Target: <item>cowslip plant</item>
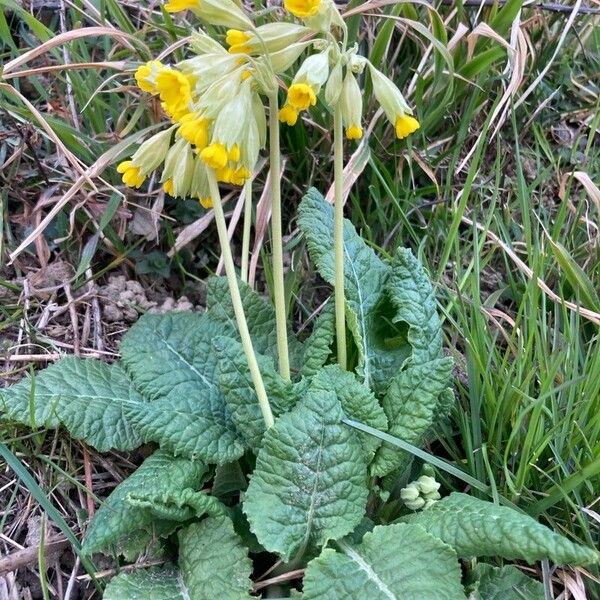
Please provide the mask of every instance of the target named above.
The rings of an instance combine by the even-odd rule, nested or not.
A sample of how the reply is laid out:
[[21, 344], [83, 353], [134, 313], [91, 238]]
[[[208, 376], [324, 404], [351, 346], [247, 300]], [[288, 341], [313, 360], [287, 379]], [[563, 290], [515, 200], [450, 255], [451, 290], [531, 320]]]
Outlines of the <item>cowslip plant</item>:
[[[500, 568], [471, 559], [494, 557], [531, 563], [543, 559], [574, 565], [598, 562], [598, 553], [558, 535], [519, 510], [460, 493], [445, 494], [429, 465], [422, 467], [401, 446], [414, 448], [428, 440], [453, 407], [452, 360], [443, 355], [441, 329], [433, 289], [421, 264], [409, 250], [400, 247], [391, 259], [380, 257], [342, 216], [343, 134], [351, 140], [361, 138], [362, 97], [357, 77], [368, 68], [375, 94], [400, 139], [420, 126], [397, 87], [346, 43], [345, 23], [330, 0], [285, 0], [284, 7], [303, 23], [275, 22], [257, 27], [237, 3], [229, 0], [170, 0], [164, 7], [169, 13], [189, 9], [209, 25], [226, 27], [227, 49], [202, 31], [191, 35], [191, 57], [173, 66], [153, 60], [136, 70], [139, 88], [159, 97], [169, 122], [118, 167], [126, 184], [139, 188], [151, 172], [162, 167], [163, 190], [174, 196], [196, 196], [205, 206], [213, 206], [227, 275], [209, 279], [206, 312], [144, 315], [124, 337], [118, 364], [69, 357], [1, 392], [2, 418], [36, 428], [61, 426], [99, 451], [128, 451], [150, 442], [157, 448], [104, 502], [85, 532], [83, 549], [87, 554], [106, 553], [130, 562], [149, 555], [158, 566], [128, 570], [113, 578], [104, 591], [104, 599], [242, 599], [260, 596], [314, 599], [441, 599], [544, 598], [543, 586], [512, 566]], [[335, 207], [328, 204], [317, 190], [309, 190], [298, 209], [298, 223], [317, 271], [335, 290], [334, 310], [324, 309], [307, 337], [301, 339], [286, 322], [283, 289], [279, 171], [279, 120], [293, 126], [301, 112], [321, 101], [333, 112]], [[246, 199], [252, 201], [248, 183], [268, 137], [272, 172], [274, 307], [236, 274], [218, 184], [246, 185]], [[305, 53], [309, 53], [291, 79], [285, 104], [279, 108], [279, 81]]]

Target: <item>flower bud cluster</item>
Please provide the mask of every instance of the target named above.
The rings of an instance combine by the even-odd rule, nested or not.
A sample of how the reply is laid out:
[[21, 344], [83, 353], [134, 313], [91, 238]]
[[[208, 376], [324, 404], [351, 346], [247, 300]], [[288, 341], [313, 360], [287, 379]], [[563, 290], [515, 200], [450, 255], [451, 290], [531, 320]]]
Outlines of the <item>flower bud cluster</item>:
[[431, 475], [422, 475], [417, 480], [410, 483], [406, 487], [401, 490], [400, 495], [406, 507], [412, 510], [426, 509], [442, 498], [441, 497], [439, 490], [441, 484], [435, 480]]

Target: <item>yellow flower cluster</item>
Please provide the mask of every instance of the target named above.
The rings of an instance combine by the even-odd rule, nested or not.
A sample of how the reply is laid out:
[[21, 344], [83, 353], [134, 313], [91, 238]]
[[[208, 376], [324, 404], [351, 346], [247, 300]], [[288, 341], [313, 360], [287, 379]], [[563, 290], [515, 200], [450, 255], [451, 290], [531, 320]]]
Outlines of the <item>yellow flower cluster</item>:
[[158, 98], [169, 121], [169, 127], [145, 141], [130, 159], [119, 164], [118, 171], [126, 185], [138, 189], [151, 172], [163, 165], [160, 180], [165, 192], [173, 196], [195, 196], [206, 206], [210, 206], [209, 179], [213, 172], [218, 181], [240, 186], [252, 176], [260, 150], [266, 142], [266, 115], [261, 95], [277, 93], [278, 85], [277, 76], [289, 70], [305, 50], [315, 49], [298, 68], [287, 91], [287, 98], [279, 113], [279, 119], [290, 126], [295, 125], [301, 112], [315, 106], [323, 89], [325, 102], [332, 108], [339, 107], [347, 138], [354, 140], [362, 138], [363, 94], [357, 78], [368, 66], [375, 96], [394, 126], [398, 138], [405, 138], [419, 128], [419, 124], [397, 87], [365, 58], [358, 56], [356, 48], [348, 49], [335, 41], [334, 30], [346, 27], [332, 0], [284, 0], [284, 7], [303, 23], [276, 22], [254, 27], [245, 11], [233, 0], [168, 0], [164, 8], [172, 14], [189, 9], [206, 24], [226, 27], [225, 46], [201, 31], [192, 34], [189, 46], [194, 55], [176, 64], [165, 64], [155, 59], [139, 66], [134, 79], [141, 90]]

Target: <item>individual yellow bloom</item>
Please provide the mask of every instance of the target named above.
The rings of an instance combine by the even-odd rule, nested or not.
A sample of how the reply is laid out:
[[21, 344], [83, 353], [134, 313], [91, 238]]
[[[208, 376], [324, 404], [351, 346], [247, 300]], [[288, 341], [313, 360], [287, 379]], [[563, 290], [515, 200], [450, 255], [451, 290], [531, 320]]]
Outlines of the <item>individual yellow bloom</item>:
[[226, 167], [228, 160], [228, 152], [226, 146], [223, 144], [217, 143], [213, 143], [203, 149], [200, 155], [201, 160], [207, 165], [216, 171], [223, 169]]
[[286, 104], [279, 110], [279, 120], [283, 123], [285, 123], [290, 126], [294, 126], [297, 122], [299, 114], [297, 110], [288, 104]]
[[185, 114], [187, 111], [192, 99], [192, 86], [193, 78], [169, 67], [165, 67], [159, 71], [156, 77], [156, 87], [160, 97], [168, 114], [176, 121], [176, 115], [181, 113]]
[[396, 135], [399, 139], [403, 139], [407, 137], [421, 127], [417, 119], [410, 115], [405, 114], [401, 114], [396, 117], [395, 126]]
[[142, 90], [154, 94], [158, 93], [155, 81], [156, 76], [160, 70], [164, 68], [163, 64], [159, 61], [153, 60], [142, 65], [136, 70], [135, 77], [137, 85]]
[[234, 171], [231, 176], [230, 181], [233, 185], [239, 186], [243, 186], [247, 179], [251, 177], [252, 173], [245, 167], [240, 167]]
[[169, 0], [165, 6], [166, 11], [172, 13], [190, 9], [201, 19], [207, 23], [214, 25], [243, 29], [248, 29], [252, 27], [252, 24], [245, 12], [232, 0]]
[[202, 150], [208, 145], [209, 133], [209, 121], [195, 113], [189, 113], [181, 117], [179, 121], [181, 124], [178, 130], [179, 135], [197, 148], [197, 150]]
[[239, 146], [235, 143], [231, 148], [228, 153], [228, 157], [230, 161], [235, 162], [239, 162], [240, 160], [241, 154]]
[[234, 173], [234, 169], [230, 166], [226, 166], [215, 171], [215, 175], [218, 182], [223, 183], [231, 183], [232, 178]]
[[246, 69], [242, 71], [241, 75], [241, 79], [242, 81], [246, 81], [248, 79], [252, 76], [252, 72], [253, 71]]
[[321, 0], [284, 0], [284, 8], [296, 17], [304, 19], [316, 15], [321, 5]]
[[168, 180], [164, 182], [162, 187], [163, 187], [164, 192], [172, 196], [174, 196], [174, 186], [173, 181], [172, 179], [168, 179]]
[[203, 208], [208, 209], [213, 208], [214, 204], [212, 198], [210, 197], [199, 197], [199, 202]]
[[169, 0], [164, 6], [165, 10], [170, 13], [174, 13], [190, 9], [196, 7], [200, 4], [201, 0]]
[[226, 42], [229, 47], [229, 52], [233, 54], [238, 53], [248, 53], [251, 49], [247, 46], [247, 42], [249, 42], [252, 36], [248, 33], [237, 29], [228, 29], [226, 36]]
[[120, 163], [117, 168], [117, 171], [122, 174], [122, 180], [127, 186], [138, 189], [145, 181], [145, 176], [141, 175], [140, 168], [134, 165], [132, 160], [128, 160]]
[[307, 83], [296, 83], [291, 85], [288, 91], [288, 98], [287, 103], [299, 112], [300, 111], [305, 110], [312, 106], [316, 105], [317, 99], [315, 91], [311, 85]]
[[346, 137], [351, 140], [354, 140], [361, 139], [363, 135], [363, 130], [361, 129], [363, 128], [358, 125], [352, 125], [346, 129]]

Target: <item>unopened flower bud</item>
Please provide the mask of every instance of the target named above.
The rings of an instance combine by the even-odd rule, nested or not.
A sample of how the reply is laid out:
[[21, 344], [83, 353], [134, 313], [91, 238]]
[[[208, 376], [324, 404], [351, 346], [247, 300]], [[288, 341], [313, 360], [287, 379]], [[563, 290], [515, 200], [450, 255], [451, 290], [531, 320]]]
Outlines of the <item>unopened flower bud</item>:
[[420, 494], [419, 490], [415, 482], [412, 482], [406, 487], [401, 490], [400, 495], [402, 500], [406, 502], [409, 501], [413, 501], [419, 498]]
[[426, 495], [434, 492], [438, 492], [441, 485], [440, 483], [436, 481], [433, 477], [425, 475], [421, 475], [417, 481], [417, 485], [422, 495]]
[[209, 24], [241, 29], [245, 30], [252, 27], [251, 21], [239, 6], [232, 0], [170, 0], [164, 5], [167, 12], [174, 13], [190, 9], [202, 20]]

